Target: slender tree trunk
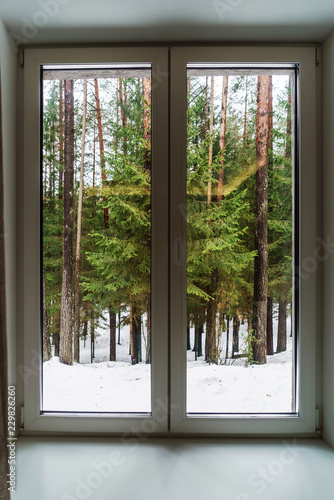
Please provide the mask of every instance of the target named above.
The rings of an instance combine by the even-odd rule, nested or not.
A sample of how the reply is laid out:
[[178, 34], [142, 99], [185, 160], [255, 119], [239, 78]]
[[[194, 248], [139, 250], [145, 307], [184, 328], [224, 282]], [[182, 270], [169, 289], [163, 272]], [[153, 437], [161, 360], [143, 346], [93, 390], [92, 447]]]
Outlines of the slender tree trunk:
[[195, 361], [197, 361], [198, 355], [198, 329], [197, 325], [195, 325], [194, 338], [194, 346], [193, 350], [195, 354]]
[[49, 329], [47, 311], [46, 285], [45, 280], [45, 274], [43, 270], [43, 361], [48, 361], [51, 357], [51, 347], [50, 342]]
[[278, 325], [277, 348], [277, 353], [283, 352], [286, 351], [287, 341], [286, 321], [287, 301], [285, 300], [280, 300], [279, 303], [279, 312]]
[[217, 199], [218, 204], [222, 200], [223, 194], [224, 173], [225, 155], [226, 128], [226, 115], [227, 107], [228, 85], [228, 76], [223, 76], [222, 101], [221, 109], [220, 126], [220, 135], [219, 142], [220, 160], [219, 158], [220, 165], [218, 178]]
[[63, 160], [63, 144], [64, 140], [63, 125], [63, 83], [60, 79], [59, 86], [59, 95], [60, 93], [59, 100], [59, 167], [58, 196], [59, 200], [62, 199], [63, 181], [63, 167], [64, 169]]
[[191, 350], [190, 335], [190, 324], [188, 320], [187, 325], [187, 350]]
[[121, 330], [121, 313], [119, 310], [118, 321], [118, 345], [121, 345], [121, 334], [120, 336]]
[[74, 105], [73, 84], [73, 80], [65, 80], [65, 151], [64, 174], [64, 221], [63, 244], [63, 270], [62, 291], [61, 314], [60, 337], [60, 362], [68, 365], [72, 364], [73, 357], [72, 340], [72, 320], [73, 258], [72, 254], [73, 246], [73, 188], [74, 166]]
[[83, 105], [82, 132], [81, 162], [80, 167], [80, 173], [79, 196], [78, 202], [77, 225], [76, 253], [75, 272], [75, 311], [74, 334], [74, 361], [79, 363], [80, 359], [80, 261], [81, 241], [82, 219], [83, 190], [84, 174], [85, 144], [86, 125], [87, 103], [87, 80], [84, 80]]
[[83, 335], [84, 343], [84, 347], [86, 347], [86, 343], [88, 334], [88, 323], [86, 319], [85, 319], [83, 323]]
[[[217, 305], [215, 294], [217, 289], [218, 279], [218, 270], [214, 269], [211, 274], [211, 280], [209, 293], [212, 297], [209, 301], [207, 308], [206, 335], [205, 338], [205, 360], [209, 363], [217, 363], [216, 354], [216, 327]], [[208, 164], [209, 166], [208, 171], [211, 176], [212, 171], [213, 151], [213, 135], [214, 113], [214, 75], [211, 79], [210, 114], [209, 125], [209, 150]], [[212, 200], [212, 184], [210, 180], [208, 183], [207, 200], [210, 204]]]
[[233, 341], [232, 358], [235, 358], [235, 354], [239, 352], [239, 331], [240, 323], [238, 315], [236, 315], [233, 319]]
[[251, 322], [251, 297], [249, 294], [247, 297], [247, 329], [248, 337], [250, 340], [252, 327]]
[[230, 317], [228, 316], [226, 316], [226, 349], [225, 358], [228, 359], [229, 357], [229, 329]]
[[48, 196], [50, 199], [51, 201], [52, 197], [52, 163], [50, 160], [49, 167], [49, 189]]
[[[270, 74], [269, 79], [269, 90], [268, 113], [269, 113], [268, 120], [268, 190], [269, 194], [273, 189], [273, 139], [272, 135], [273, 123], [272, 83], [272, 77]], [[267, 355], [274, 355], [273, 338], [273, 305], [272, 298], [270, 295], [269, 282], [268, 285], [267, 310]], [[268, 215], [270, 218], [270, 213], [273, 209], [272, 203], [268, 203]], [[271, 234], [268, 229], [268, 235], [267, 237], [268, 243], [271, 243], [273, 239]], [[270, 266], [270, 255], [268, 255], [268, 266]]]
[[60, 336], [59, 332], [60, 328], [60, 316], [58, 316], [58, 320], [59, 330], [53, 334], [54, 352], [54, 356], [55, 356], [59, 357], [60, 349]]
[[[62, 200], [63, 196], [63, 182], [64, 160], [64, 142], [63, 119], [63, 83], [62, 79], [59, 83], [59, 164], [58, 187], [58, 200]], [[54, 351], [54, 355], [59, 357], [60, 349], [60, 311], [57, 311], [54, 318], [54, 330], [53, 337]], [[61, 237], [61, 231], [59, 231], [58, 236]], [[57, 299], [57, 302], [61, 303], [61, 299]]]
[[202, 349], [202, 344], [203, 326], [203, 322], [201, 321], [198, 327], [197, 338], [197, 354], [200, 358], [203, 354]]
[[198, 356], [199, 357], [203, 355], [202, 350], [202, 342], [203, 328], [203, 324], [202, 315], [198, 314], [196, 319], [195, 322], [195, 338], [194, 347], [193, 351], [195, 352], [195, 359], [196, 361]]
[[[150, 154], [151, 146], [151, 78], [143, 78], [143, 136], [145, 148], [144, 157], [144, 169], [151, 177], [151, 158]], [[147, 314], [147, 340], [146, 363], [151, 363], [151, 295], [150, 290], [147, 293], [146, 301], [147, 307], [146, 306]], [[151, 238], [150, 231], [146, 239], [146, 245], [149, 249], [151, 246]], [[151, 205], [149, 200], [149, 202], [144, 209], [149, 212]], [[138, 348], [140, 352], [141, 343], [138, 343]]]
[[134, 316], [135, 316], [135, 308], [133, 302], [133, 298], [131, 288], [130, 290], [130, 346], [131, 360], [131, 364], [137, 364], [138, 362], [137, 338], [137, 334]]
[[[95, 95], [97, 115], [98, 128], [99, 140], [100, 152], [101, 170], [102, 184], [102, 188], [106, 187], [106, 181], [105, 160], [104, 145], [102, 124], [101, 111], [99, 93], [98, 80], [94, 78], [95, 91]], [[108, 207], [106, 206], [107, 202], [107, 198], [103, 195], [104, 209], [104, 223], [105, 229], [108, 229], [109, 225]]]
[[206, 335], [205, 350], [205, 355], [207, 363], [217, 363], [216, 335], [217, 304], [216, 297], [215, 297], [217, 289], [218, 281], [218, 270], [214, 269], [211, 274], [211, 280], [210, 289], [209, 293], [212, 298], [209, 301], [207, 309]]
[[141, 316], [138, 311], [137, 307], [134, 307], [134, 313], [133, 317], [134, 327], [134, 332], [136, 339], [137, 359], [137, 363], [142, 362], [142, 358], [141, 337], [142, 333], [141, 322]]
[[95, 357], [95, 323], [94, 314], [92, 311], [92, 317], [90, 323], [90, 328], [91, 346], [91, 362], [92, 364]]
[[112, 361], [116, 361], [116, 314], [111, 307], [110, 309], [109, 307], [109, 317], [110, 337], [110, 347], [109, 360]]
[[267, 301], [267, 354], [269, 355], [273, 355], [274, 353], [273, 340], [273, 302], [271, 296], [268, 296]]
[[[210, 115], [209, 132], [210, 136], [209, 141], [209, 153], [208, 164], [209, 166], [208, 171], [211, 176], [212, 171], [213, 149], [213, 138], [214, 106], [214, 76], [212, 76], [211, 79], [211, 88], [210, 111]], [[209, 204], [210, 203], [212, 198], [212, 184], [210, 180], [209, 179], [208, 186], [207, 200]]]
[[256, 134], [256, 164], [257, 168], [256, 175], [255, 200], [255, 249], [257, 252], [254, 262], [254, 293], [253, 316], [253, 333], [255, 340], [253, 345], [254, 361], [259, 364], [266, 363], [267, 346], [266, 346], [267, 314], [268, 272], [267, 224], [267, 199], [268, 177], [268, 142], [269, 120], [269, 88], [270, 80], [268, 75], [259, 75], [258, 80], [257, 115]]

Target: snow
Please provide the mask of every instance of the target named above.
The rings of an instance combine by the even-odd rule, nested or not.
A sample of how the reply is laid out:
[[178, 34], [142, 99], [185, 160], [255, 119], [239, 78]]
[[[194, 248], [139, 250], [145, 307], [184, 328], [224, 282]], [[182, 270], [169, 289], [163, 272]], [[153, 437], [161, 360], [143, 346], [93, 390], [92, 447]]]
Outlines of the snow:
[[[254, 365], [245, 367], [245, 358], [239, 358], [235, 364], [230, 366], [220, 365], [208, 365], [204, 360], [187, 362], [187, 412], [192, 413], [226, 413], [248, 413], [291, 412], [292, 376], [291, 351], [268, 357], [267, 365]], [[244, 364], [240, 366], [240, 362]]]
[[[107, 361], [109, 345], [108, 331], [106, 323], [96, 330], [95, 353], [94, 363], [90, 364], [90, 339], [88, 335], [85, 348], [82, 339], [80, 349], [80, 364], [74, 363], [72, 367], [59, 363], [58, 357], [53, 357], [50, 361], [43, 363], [43, 411], [100, 412], [127, 412], [146, 413], [151, 411], [151, 366], [145, 363], [145, 331], [142, 338], [143, 362], [136, 365], [131, 365], [129, 353], [129, 326], [123, 326], [121, 333], [121, 345], [116, 345], [116, 362]], [[267, 357], [267, 364], [247, 366], [246, 358], [229, 359], [227, 364], [207, 364], [202, 356], [194, 361], [194, 352], [187, 350], [187, 413], [283, 413], [292, 411], [292, 339], [289, 335], [290, 320], [288, 323], [287, 351]], [[240, 355], [242, 352], [247, 326], [243, 324], [240, 329]], [[277, 325], [275, 320], [274, 325], [274, 346], [276, 345]], [[224, 336], [220, 350], [225, 353]], [[193, 346], [194, 332], [191, 328], [191, 342]], [[221, 354], [220, 363], [226, 363]], [[232, 341], [232, 326], [229, 337]]]

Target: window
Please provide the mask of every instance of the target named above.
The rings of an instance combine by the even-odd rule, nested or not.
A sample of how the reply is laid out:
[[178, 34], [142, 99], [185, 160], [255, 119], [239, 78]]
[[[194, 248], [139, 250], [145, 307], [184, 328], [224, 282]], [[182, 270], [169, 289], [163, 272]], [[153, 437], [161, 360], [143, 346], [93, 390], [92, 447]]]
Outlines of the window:
[[[41, 317], [46, 321], [52, 307], [59, 312], [65, 291], [59, 293], [64, 247], [65, 224], [60, 237], [59, 222], [66, 219], [61, 190], [66, 188], [55, 172], [63, 172], [53, 160], [55, 142], [59, 149], [60, 139], [52, 139], [52, 113], [59, 112], [61, 82], [73, 82], [77, 103], [67, 103], [67, 111], [76, 108], [77, 152], [74, 196], [75, 218], [79, 205], [81, 163], [80, 159], [85, 101], [91, 104], [85, 119], [91, 120], [84, 151], [86, 186], [81, 209], [86, 222], [81, 232], [85, 264], [92, 272], [81, 273], [80, 285], [89, 312], [81, 304], [81, 340], [70, 333], [70, 363], [81, 355], [87, 361], [73, 367], [54, 359], [40, 364], [35, 376], [27, 377], [25, 388], [25, 426], [27, 430], [96, 432], [126, 432], [140, 423], [150, 432], [241, 434], [313, 433], [315, 429], [315, 319], [314, 315], [315, 277], [306, 263], [314, 254], [316, 239], [313, 214], [315, 210], [315, 73], [313, 49], [267, 48], [198, 48], [116, 49], [63, 49], [27, 50], [25, 65], [25, 207], [24, 222], [25, 364], [30, 367], [32, 358], [42, 350], [40, 331], [44, 332], [46, 358], [59, 328], [48, 321], [40, 328]], [[274, 324], [289, 325], [291, 338], [283, 328], [280, 350], [288, 352], [266, 356], [267, 333], [259, 333], [264, 304], [267, 319], [267, 297], [273, 301]], [[125, 352], [129, 383], [122, 387], [123, 399], [117, 399], [116, 361], [111, 360], [115, 349], [115, 327], [128, 323]], [[105, 316], [113, 343], [107, 346], [111, 362], [84, 346], [85, 339], [94, 340], [95, 327]], [[133, 228], [132, 241], [146, 250], [143, 258], [135, 247], [131, 261], [128, 240], [131, 222], [128, 212], [147, 222], [144, 231]], [[140, 355], [140, 345], [150, 363], [142, 363], [148, 378], [143, 398], [134, 375]], [[254, 265], [257, 258], [260, 275], [268, 267], [266, 287], [256, 291]], [[259, 236], [258, 213], [266, 203], [264, 245]], [[92, 215], [88, 226], [88, 201], [94, 197], [98, 214], [95, 222]], [[275, 387], [266, 382], [277, 379], [277, 363], [286, 370]], [[262, 165], [267, 169], [263, 186], [255, 184], [261, 180]], [[70, 280], [74, 289], [70, 294], [75, 312], [75, 280]], [[262, 126], [262, 149], [255, 138]], [[126, 240], [127, 258], [118, 246]], [[58, 240], [58, 264], [49, 247], [56, 249]], [[84, 366], [92, 373], [84, 382]], [[151, 108], [150, 130], [145, 122]], [[86, 99], [86, 88], [91, 88], [90, 101]], [[72, 225], [77, 231], [81, 224], [79, 219]], [[134, 328], [136, 307], [139, 326]], [[56, 233], [51, 218], [57, 217]], [[102, 117], [107, 124], [101, 134]], [[70, 100], [73, 83], [66, 93]], [[58, 279], [53, 295], [52, 281]], [[82, 401], [74, 404], [74, 394]], [[265, 292], [265, 299], [254, 297]], [[125, 106], [124, 91], [129, 95]]]
[[[71, 411], [76, 412], [151, 413], [151, 181], [155, 166], [151, 164], [151, 66], [142, 64], [99, 68], [43, 66], [43, 169], [42, 173], [43, 319], [43, 367], [42, 376], [43, 412]], [[119, 331], [116, 343], [116, 327]]]

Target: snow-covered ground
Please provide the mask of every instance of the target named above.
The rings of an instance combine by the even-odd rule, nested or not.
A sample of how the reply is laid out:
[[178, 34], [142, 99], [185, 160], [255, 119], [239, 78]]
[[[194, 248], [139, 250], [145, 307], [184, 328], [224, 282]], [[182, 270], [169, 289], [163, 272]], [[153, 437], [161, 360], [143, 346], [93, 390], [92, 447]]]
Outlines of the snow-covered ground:
[[[116, 362], [107, 362], [109, 347], [108, 329], [106, 324], [97, 329], [95, 345], [95, 362], [90, 365], [90, 339], [88, 335], [86, 346], [81, 340], [80, 353], [80, 363], [69, 366], [60, 364], [57, 356], [43, 364], [43, 409], [47, 411], [119, 412], [151, 412], [150, 365], [145, 364], [145, 334], [143, 338], [143, 363], [132, 366], [130, 362], [129, 349], [129, 326], [124, 326], [121, 331], [121, 345], [116, 346]], [[288, 319], [288, 351], [268, 357], [267, 364], [259, 366], [246, 366], [246, 358], [242, 357], [234, 360], [228, 360], [230, 364], [208, 365], [201, 356], [195, 361], [194, 351], [187, 351], [187, 411], [191, 413], [245, 413], [290, 412], [292, 407], [292, 339], [289, 335], [291, 323]], [[240, 341], [240, 355], [243, 350], [243, 340], [246, 334], [247, 325], [241, 325], [239, 337]], [[274, 346], [276, 345], [277, 325], [274, 321]], [[225, 334], [223, 334], [221, 353], [225, 352]], [[191, 333], [192, 346], [194, 337], [192, 328]], [[232, 325], [229, 332], [232, 339]]]

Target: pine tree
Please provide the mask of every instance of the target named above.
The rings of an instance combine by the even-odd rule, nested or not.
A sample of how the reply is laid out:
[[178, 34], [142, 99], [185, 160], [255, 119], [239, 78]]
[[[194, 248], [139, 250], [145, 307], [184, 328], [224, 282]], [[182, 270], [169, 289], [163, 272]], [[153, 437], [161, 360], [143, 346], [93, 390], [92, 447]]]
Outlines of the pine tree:
[[72, 343], [72, 297], [73, 259], [72, 252], [73, 242], [73, 188], [74, 166], [74, 105], [73, 84], [73, 80], [65, 80], [65, 150], [64, 173], [64, 225], [63, 262], [63, 273], [62, 290], [61, 313], [60, 336], [60, 362], [66, 364], [71, 365], [73, 356]]
[[255, 212], [255, 248], [257, 252], [254, 263], [254, 293], [253, 316], [253, 325], [254, 345], [253, 349], [254, 355], [254, 362], [261, 364], [266, 363], [267, 348], [266, 343], [267, 313], [268, 271], [267, 225], [267, 205], [268, 171], [269, 109], [269, 91], [270, 81], [268, 75], [259, 75], [258, 81], [257, 133], [256, 146], [256, 167]]
[[87, 80], [84, 80], [83, 101], [82, 135], [81, 157], [80, 168], [80, 173], [79, 194], [77, 216], [77, 230], [76, 249], [75, 272], [75, 296], [74, 319], [74, 361], [79, 362], [80, 351], [79, 347], [80, 335], [80, 276], [81, 240], [82, 218], [83, 191], [84, 175], [85, 145], [86, 125], [87, 103]]

